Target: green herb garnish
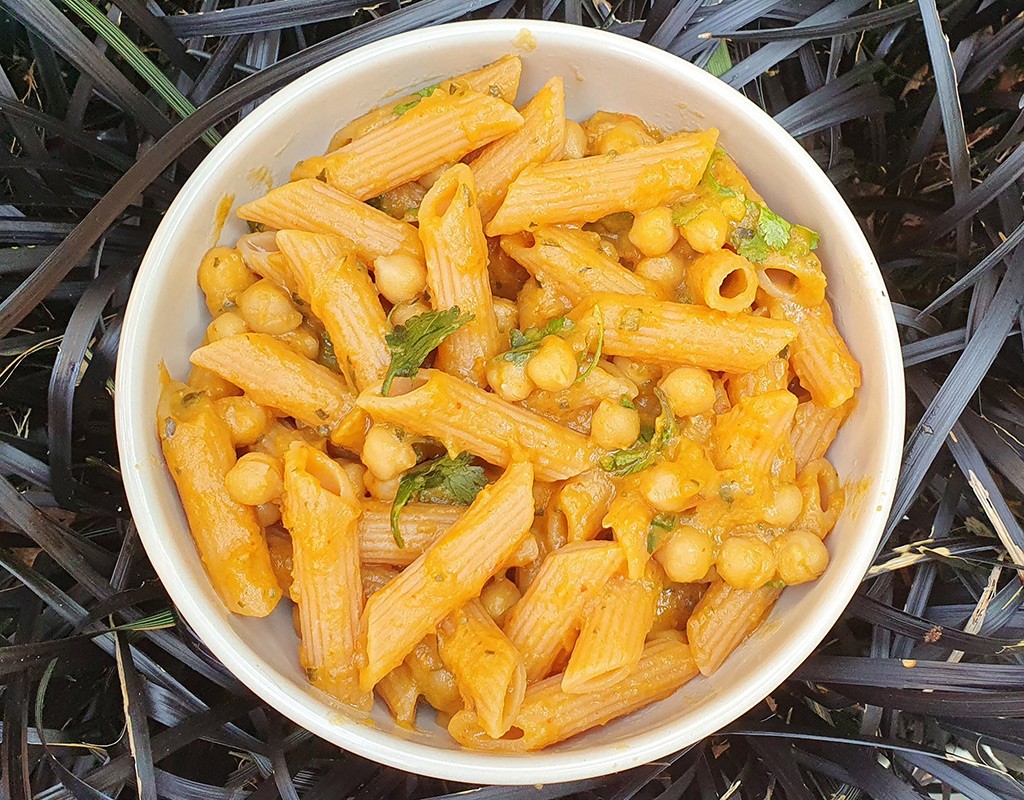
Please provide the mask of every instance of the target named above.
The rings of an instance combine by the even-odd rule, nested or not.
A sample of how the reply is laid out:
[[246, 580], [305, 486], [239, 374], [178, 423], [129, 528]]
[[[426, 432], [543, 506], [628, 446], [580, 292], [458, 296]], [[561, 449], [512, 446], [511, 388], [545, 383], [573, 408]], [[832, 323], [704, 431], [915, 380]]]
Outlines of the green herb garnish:
[[440, 84], [434, 84], [418, 91], [414, 93], [414, 98], [395, 107], [394, 112], [395, 116], [399, 117], [403, 115], [420, 103], [421, 99], [431, 96]]
[[629, 397], [623, 394], [619, 402], [620, 406], [632, 410], [637, 410], [635, 405]]
[[529, 359], [539, 348], [544, 338], [550, 335], [559, 335], [570, 332], [575, 325], [565, 317], [559, 317], [550, 321], [543, 328], [530, 328], [524, 331], [515, 329], [510, 332], [510, 349], [500, 356], [505, 360], [518, 365], [525, 364]]
[[575, 383], [579, 383], [586, 379], [592, 372], [602, 356], [605, 336], [603, 316], [599, 307], [595, 305], [595, 311], [597, 323], [598, 337], [595, 352], [587, 367], [583, 370], [577, 378]]
[[662, 409], [656, 420], [653, 432], [649, 440], [642, 435], [630, 448], [613, 451], [600, 460], [600, 466], [606, 471], [618, 476], [624, 476], [636, 473], [654, 464], [665, 448], [677, 435], [676, 423], [666, 397], [660, 389], [654, 389]]
[[647, 549], [649, 553], [653, 554], [660, 545], [664, 539], [666, 534], [675, 529], [677, 522], [675, 516], [667, 514], [656, 514], [650, 524], [647, 540]]
[[412, 377], [432, 351], [438, 347], [444, 339], [472, 320], [475, 316], [470, 313], [464, 314], [455, 306], [445, 311], [430, 311], [412, 317], [386, 335], [385, 340], [391, 351], [391, 360], [382, 385], [382, 395], [388, 395], [394, 377]]
[[757, 211], [756, 227], [752, 234], [746, 230], [747, 236], [733, 236], [733, 243], [738, 253], [749, 261], [759, 263], [765, 260], [771, 253], [780, 251], [788, 245], [791, 237], [792, 225], [782, 217], [776, 214], [764, 205], [746, 201], [748, 211]]
[[398, 547], [405, 547], [398, 526], [400, 513], [406, 504], [415, 499], [427, 502], [468, 505], [472, 503], [481, 489], [486, 485], [486, 478], [482, 467], [471, 465], [473, 455], [465, 451], [452, 460], [446, 455], [418, 465], [409, 470], [402, 476], [390, 513], [391, 530]]

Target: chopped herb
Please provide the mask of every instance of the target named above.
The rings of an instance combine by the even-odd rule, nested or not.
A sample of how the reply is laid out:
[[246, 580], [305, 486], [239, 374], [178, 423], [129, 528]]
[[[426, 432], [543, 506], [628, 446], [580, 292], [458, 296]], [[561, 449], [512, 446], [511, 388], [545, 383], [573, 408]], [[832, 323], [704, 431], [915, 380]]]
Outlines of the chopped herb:
[[725, 152], [721, 150], [716, 150], [712, 156], [704, 173], [701, 180], [701, 184], [723, 197], [734, 197], [739, 194], [732, 188], [721, 185], [714, 176], [713, 167], [717, 160], [725, 155]]
[[318, 408], [314, 412], [319, 419], [324, 420], [328, 419], [329, 415], [324, 409]]
[[[249, 220], [246, 223], [250, 233], [256, 233], [265, 232], [269, 230], [267, 226], [261, 223]], [[322, 179], [326, 181], [326, 178]]]
[[736, 495], [740, 488], [738, 483], [734, 482], [728, 482], [720, 485], [719, 490], [719, 495], [722, 500], [728, 504], [730, 504], [734, 502]]
[[790, 243], [792, 225], [763, 205], [746, 201], [748, 211], [757, 210], [756, 229], [752, 232], [746, 231], [747, 236], [735, 236], [733, 242], [738, 253], [751, 262], [758, 263], [765, 260], [772, 252], [778, 252]]
[[661, 544], [665, 537], [665, 535], [675, 529], [677, 522], [676, 518], [672, 515], [664, 514], [656, 514], [650, 524], [647, 540], [647, 546], [648, 552], [653, 554]]
[[340, 372], [340, 366], [337, 360], [332, 340], [327, 332], [323, 331], [321, 334], [321, 340], [318, 361], [321, 365], [325, 366], [334, 371]]
[[315, 175], [315, 179], [326, 183], [328, 182], [327, 177], [327, 172], [326, 167]]
[[664, 449], [677, 435], [676, 423], [666, 397], [660, 389], [654, 389], [662, 409], [655, 422], [655, 427], [650, 439], [646, 440], [643, 435], [629, 448], [613, 451], [600, 460], [600, 466], [606, 471], [618, 476], [625, 476], [641, 471], [654, 464]]
[[468, 313], [464, 314], [456, 306], [444, 311], [430, 311], [415, 316], [386, 335], [385, 339], [391, 351], [391, 361], [382, 386], [382, 395], [388, 395], [393, 379], [398, 376], [411, 377], [415, 375], [420, 366], [430, 353], [440, 345], [443, 340], [473, 319], [475, 315]]
[[203, 395], [203, 391], [194, 391], [182, 395], [180, 401], [182, 407], [187, 408], [195, 404]]
[[418, 222], [419, 206], [413, 206], [406, 210], [403, 216], [403, 221], [411, 223], [414, 222]]
[[491, 97], [498, 98], [502, 97], [502, 91], [500, 86], [494, 84], [490, 84], [488, 88], [488, 93]]
[[620, 399], [619, 404], [623, 407], [632, 410], [637, 410], [635, 405], [629, 397], [624, 394]]
[[164, 438], [170, 439], [174, 435], [176, 428], [176, 421], [172, 418], [169, 417], [165, 419], [164, 432]]
[[434, 84], [418, 91], [414, 93], [415, 98], [398, 105], [394, 110], [394, 114], [399, 117], [403, 115], [413, 108], [418, 105], [421, 99], [431, 96], [440, 84]]
[[453, 460], [446, 455], [418, 465], [407, 471], [402, 477], [390, 512], [391, 528], [395, 540], [399, 547], [404, 547], [398, 524], [400, 513], [406, 504], [415, 499], [428, 502], [470, 505], [487, 482], [483, 468], [471, 464], [473, 456], [464, 451]]
[[789, 359], [790, 355], [790, 344], [786, 344], [779, 353], [778, 357], [782, 359]]
[[605, 333], [604, 328], [603, 315], [599, 307], [595, 305], [595, 311], [597, 323], [598, 337], [595, 352], [587, 367], [583, 370], [577, 378], [575, 383], [579, 383], [586, 379], [592, 372], [602, 356], [603, 350]]
[[771, 581], [764, 585], [769, 588], [777, 588], [781, 589], [787, 587], [788, 585], [786, 582], [780, 579]]
[[306, 305], [305, 301], [299, 296], [297, 292], [292, 292], [291, 297], [294, 304], [299, 307], [302, 307]]
[[565, 317], [559, 317], [550, 321], [543, 328], [530, 328], [524, 331], [513, 329], [510, 333], [510, 350], [500, 356], [505, 360], [518, 365], [525, 364], [529, 359], [539, 348], [543, 339], [550, 335], [561, 335], [569, 332], [574, 328], [574, 324]]

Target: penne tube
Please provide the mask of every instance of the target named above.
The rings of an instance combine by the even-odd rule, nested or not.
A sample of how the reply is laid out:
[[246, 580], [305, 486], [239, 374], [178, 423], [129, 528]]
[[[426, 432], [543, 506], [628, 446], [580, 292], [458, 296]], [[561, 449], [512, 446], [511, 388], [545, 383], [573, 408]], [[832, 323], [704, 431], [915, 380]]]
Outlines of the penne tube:
[[729, 411], [718, 417], [710, 437], [710, 451], [715, 467], [723, 470], [743, 466], [755, 472], [768, 472], [783, 443], [788, 442], [793, 420], [798, 404], [796, 396], [784, 389], [764, 394], [741, 398]]
[[686, 273], [686, 284], [690, 295], [696, 303], [730, 314], [738, 314], [749, 309], [755, 299], [758, 286], [758, 279], [753, 266], [747, 259], [729, 250], [722, 249], [705, 254], [695, 259], [688, 267]]
[[653, 581], [629, 579], [616, 575], [608, 581], [598, 595], [586, 607], [580, 633], [563, 674], [560, 686], [562, 691], [577, 694], [617, 690], [623, 681], [635, 668], [643, 654], [645, 640], [653, 624], [657, 608], [660, 589]]
[[748, 372], [763, 366], [798, 336], [796, 326], [789, 322], [746, 315], [731, 315], [703, 307], [634, 296], [597, 294], [578, 306], [569, 317], [576, 321], [591, 313], [595, 305], [600, 308], [604, 322], [604, 353], [664, 363], [681, 364], [728, 372]]
[[288, 449], [284, 459], [284, 498], [281, 519], [293, 538], [293, 593], [297, 600], [301, 632], [300, 659], [310, 683], [339, 700], [362, 710], [369, 710], [373, 696], [359, 688], [358, 667], [361, 655], [357, 645], [359, 617], [363, 603], [357, 528], [360, 505], [348, 477], [340, 464], [307, 444]]
[[358, 449], [365, 433], [365, 415], [354, 403], [354, 396], [340, 375], [300, 355], [284, 344], [265, 334], [247, 333], [227, 337], [197, 349], [190, 358], [193, 364], [209, 370], [239, 386], [257, 404], [274, 408], [329, 437], [332, 443], [350, 449]]
[[564, 516], [566, 523], [566, 534], [568, 542], [587, 541], [595, 538], [601, 531], [603, 526], [602, 521], [610, 506], [616, 489], [607, 473], [599, 469], [593, 469], [566, 481], [558, 491], [554, 507], [556, 512]]
[[278, 232], [276, 239], [296, 278], [300, 294], [327, 329], [339, 364], [351, 373], [357, 387], [361, 389], [381, 381], [392, 358], [385, 339], [389, 326], [378, 293], [366, 269], [344, 239], [334, 236], [286, 230]]
[[576, 305], [595, 292], [609, 292], [627, 295], [649, 295], [662, 298], [666, 296], [665, 290], [653, 282], [644, 279], [602, 253], [596, 246], [597, 234], [589, 231], [551, 226], [545, 226], [501, 237], [501, 248], [521, 265], [543, 285], [552, 287]]
[[525, 123], [519, 130], [494, 142], [483, 149], [469, 164], [475, 178], [478, 191], [478, 205], [481, 218], [485, 224], [491, 219], [504, 199], [508, 186], [528, 165], [558, 159], [561, 154], [565, 132], [565, 98], [562, 78], [557, 76], [550, 79], [521, 111]]
[[615, 539], [622, 551], [626, 565], [626, 573], [630, 579], [640, 579], [645, 573], [651, 554], [648, 548], [648, 536], [654, 513], [642, 497], [634, 491], [624, 492], [620, 490], [602, 521], [603, 526], [612, 530]]
[[452, 718], [448, 727], [449, 734], [467, 748], [507, 752], [535, 751], [571, 737], [668, 697], [699, 673], [689, 646], [677, 635], [665, 634], [654, 639], [645, 646], [639, 662], [617, 686], [614, 692], [601, 691], [577, 694], [565, 692], [561, 687], [562, 676], [556, 675], [529, 687], [513, 728], [523, 733], [519, 738], [491, 739], [483, 730], [474, 711], [461, 711]]
[[524, 119], [511, 105], [500, 99], [451, 84], [449, 91], [435, 90], [399, 116], [330, 153], [301, 161], [292, 172], [291, 179], [320, 178], [333, 187], [365, 200], [459, 160], [470, 152], [520, 128]]
[[[365, 564], [382, 564], [404, 567], [412, 563], [453, 525], [459, 520], [466, 510], [465, 506], [424, 503], [409, 503], [403, 507], [399, 521], [399, 530], [405, 546], [399, 547], [390, 526], [391, 503], [372, 499], [363, 500], [363, 512], [358, 525], [361, 557]], [[534, 537], [526, 537], [512, 555], [508, 563], [509, 568], [530, 563], [538, 556], [538, 547]]]
[[360, 672], [361, 686], [367, 691], [399, 664], [426, 635], [433, 631], [443, 618], [479, 594], [487, 580], [500, 570], [528, 533], [533, 519], [533, 469], [527, 462], [512, 464], [497, 482], [483, 489], [463, 516], [438, 540], [413, 563], [367, 601], [361, 622], [367, 662]]
[[809, 462], [824, 457], [836, 435], [853, 408], [854, 401], [849, 401], [835, 408], [826, 408], [810, 400], [797, 405], [790, 436], [793, 446], [796, 471], [801, 472]]
[[283, 592], [290, 596], [290, 591], [293, 581], [293, 547], [290, 534], [279, 525], [275, 524], [266, 528], [263, 533], [268, 549], [274, 574]]
[[787, 321], [796, 325], [798, 335], [790, 348], [790, 363], [800, 382], [816, 402], [827, 408], [836, 408], [852, 398], [856, 389], [862, 384], [860, 367], [834, 325], [832, 311], [827, 301], [811, 309], [793, 302], [771, 298], [767, 304], [773, 319]]
[[338, 235], [347, 239], [358, 257], [370, 266], [380, 256], [404, 253], [422, 260], [422, 251], [416, 228], [318, 180], [304, 179], [287, 183], [272, 190], [262, 197], [240, 207], [237, 212], [240, 218], [279, 230], [298, 230], [313, 233]]
[[808, 253], [803, 256], [790, 255], [786, 253], [772, 252], [757, 267], [757, 277], [761, 288], [770, 296], [809, 307], [816, 307], [825, 301], [826, 285], [826, 278], [822, 270], [820, 261], [814, 253]]
[[437, 350], [436, 366], [480, 386], [486, 386], [486, 362], [502, 348], [495, 316], [487, 265], [488, 257], [487, 243], [482, 230], [473, 175], [465, 164], [457, 164], [444, 172], [422, 200], [419, 213], [419, 233], [426, 257], [427, 281], [432, 307], [440, 312], [457, 306], [463, 313], [473, 314], [472, 319], [441, 342]]
[[209, 396], [186, 385], [170, 381], [165, 371], [156, 420], [162, 450], [182, 503], [195, 544], [214, 589], [231, 611], [247, 616], [264, 617], [274, 610], [283, 593], [275, 574], [270, 553], [253, 508], [235, 502], [226, 490], [224, 478], [237, 460], [227, 424], [219, 417]]
[[411, 671], [406, 664], [402, 663], [382, 678], [375, 687], [377, 692], [384, 701], [397, 725], [408, 730], [413, 730], [415, 726], [416, 712], [420, 691]]
[[745, 591], [731, 587], [722, 580], [715, 580], [698, 602], [687, 622], [687, 637], [692, 649], [692, 656], [703, 675], [711, 675], [720, 667], [727, 657], [749, 634], [755, 630], [774, 604], [782, 590], [775, 586], [766, 586], [754, 591]]
[[526, 668], [521, 654], [488, 614], [479, 600], [474, 599], [445, 618], [439, 626], [437, 635], [440, 657], [454, 676], [467, 707], [475, 710], [478, 719], [485, 732], [493, 738], [500, 738], [509, 730], [521, 706], [526, 689]]
[[807, 463], [796, 478], [796, 485], [800, 490], [803, 501], [802, 510], [792, 525], [793, 528], [809, 531], [823, 539], [834, 527], [845, 506], [845, 491], [842, 486], [835, 468], [824, 458], [818, 458]]
[[285, 256], [279, 251], [276, 241], [276, 233], [271, 231], [243, 235], [239, 239], [236, 246], [246, 266], [253, 272], [272, 281], [290, 293], [295, 293], [298, 287]]
[[497, 466], [506, 466], [516, 459], [527, 459], [535, 466], [538, 480], [548, 481], [565, 479], [591, 468], [600, 455], [587, 438], [445, 373], [435, 370], [420, 370], [409, 391], [383, 398], [376, 389], [364, 391], [356, 402], [377, 422], [391, 424], [415, 435], [432, 437], [442, 441], [451, 453], [467, 451]]
[[[522, 67], [520, 57], [508, 55], [479, 69], [456, 76], [441, 82], [438, 87], [440, 91], [448, 92], [452, 86], [465, 86], [474, 91], [501, 98], [508, 103], [514, 102], [517, 93]], [[417, 101], [421, 96], [418, 92], [400, 97], [370, 111], [338, 130], [331, 139], [328, 152], [339, 149], [354, 140], [396, 119], [396, 109]]]
[[695, 188], [705, 171], [718, 137], [718, 130], [709, 130], [676, 134], [659, 143], [642, 146], [622, 154], [611, 153], [583, 158], [528, 166], [510, 186], [504, 202], [486, 228], [488, 236], [508, 234], [546, 224], [594, 222], [605, 216], [623, 211], [638, 212], [674, 201]]
[[566, 640], [577, 631], [584, 606], [624, 564], [621, 550], [615, 543], [591, 541], [565, 545], [546, 556], [537, 575], [513, 609], [504, 631], [523, 655], [528, 682], [540, 680], [549, 674]]
[[790, 379], [788, 361], [780, 357], [774, 357], [764, 365], [750, 372], [736, 374], [727, 376], [726, 387], [729, 400], [733, 405], [742, 398], [787, 389]]

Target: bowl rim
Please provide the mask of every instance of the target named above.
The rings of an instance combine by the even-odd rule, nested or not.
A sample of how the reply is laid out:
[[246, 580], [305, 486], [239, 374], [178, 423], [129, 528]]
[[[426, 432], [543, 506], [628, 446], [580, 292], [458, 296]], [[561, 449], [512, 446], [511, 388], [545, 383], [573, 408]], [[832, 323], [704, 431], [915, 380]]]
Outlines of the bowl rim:
[[[736, 111], [754, 119], [764, 135], [801, 167], [800, 177], [826, 199], [825, 212], [834, 215], [857, 246], [845, 258], [863, 264], [866, 303], [888, 307], [889, 298], [876, 261], [859, 226], [842, 197], [806, 151], [761, 108], [708, 73], [670, 53], [614, 33], [557, 22], [528, 20], [482, 20], [443, 24], [395, 35], [333, 58], [276, 92], [231, 130], [188, 179], [168, 209], [143, 258], [126, 310], [115, 378], [115, 417], [120, 460], [127, 498], [144, 547], [175, 606], [205, 644], [243, 684], [270, 705], [315, 734], [358, 755], [392, 767], [434, 777], [465, 782], [513, 784], [555, 783], [610, 774], [662, 757], [714, 733], [740, 716], [781, 684], [814, 650], [845, 609], [860, 583], [863, 573], [847, 569], [836, 586], [830, 613], [813, 617], [797, 646], [722, 699], [711, 710], [684, 725], [666, 725], [630, 737], [629, 743], [596, 744], [584, 751], [542, 751], [514, 756], [467, 750], [443, 750], [427, 744], [403, 739], [355, 720], [328, 719], [322, 711], [323, 703], [308, 693], [294, 693], [245, 657], [248, 648], [223, 617], [227, 610], [213, 615], [188, 589], [150, 513], [155, 503], [147, 474], [151, 469], [139, 431], [134, 430], [132, 419], [149, 417], [133, 390], [154, 367], [141, 362], [140, 338], [154, 280], [166, 266], [175, 241], [179, 218], [203, 191], [209, 177], [215, 174], [235, 144], [286, 107], [309, 86], [344, 72], [348, 67], [433, 40], [453, 44], [456, 37], [502, 33], [511, 41], [524, 30], [559, 37], [642, 60], [678, 79], [711, 89]], [[868, 492], [872, 506], [870, 525], [878, 529], [870, 548], [876, 545], [892, 502], [901, 457], [905, 395], [900, 346], [892, 310], [882, 316], [882, 368], [887, 412], [878, 438], [885, 450]]]

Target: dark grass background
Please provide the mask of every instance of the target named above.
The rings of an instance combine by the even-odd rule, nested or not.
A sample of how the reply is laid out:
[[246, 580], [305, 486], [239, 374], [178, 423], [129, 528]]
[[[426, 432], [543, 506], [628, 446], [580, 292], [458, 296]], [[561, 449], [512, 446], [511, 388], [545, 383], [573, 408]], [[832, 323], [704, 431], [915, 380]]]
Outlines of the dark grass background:
[[1024, 531], [1024, 359], [1022, 353], [1024, 278], [1024, 4], [1019, 0], [430, 0], [363, 7], [366, 0], [156, 1], [0, 0], [0, 706], [0, 795], [5, 798], [333, 799], [437, 798], [472, 788], [385, 769], [315, 739], [258, 702], [215, 662], [174, 613], [146, 560], [122, 495], [113, 430], [111, 382], [123, 310], [134, 270], [165, 207], [216, 139], [261, 98], [325, 60], [394, 33], [466, 17], [541, 17], [602, 28], [644, 40], [707, 68], [766, 108], [811, 151], [854, 208], [882, 264], [903, 339], [910, 397], [905, 464], [884, 546], [858, 597], [817, 653], [769, 699], [720, 734], [668, 759], [618, 776], [542, 788], [483, 787], [458, 796], [482, 800], [573, 797], [608, 800], [880, 798], [886, 800], [963, 796], [976, 800], [1024, 799]]

